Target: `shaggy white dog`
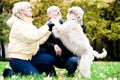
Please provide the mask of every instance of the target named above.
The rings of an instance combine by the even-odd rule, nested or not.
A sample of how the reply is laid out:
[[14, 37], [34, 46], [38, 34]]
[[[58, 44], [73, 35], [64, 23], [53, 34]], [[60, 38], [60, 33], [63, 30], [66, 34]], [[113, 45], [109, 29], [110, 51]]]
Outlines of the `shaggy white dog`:
[[[68, 20], [61, 25], [60, 23], [59, 25], [59, 22], [55, 20], [53, 20], [53, 22], [55, 25], [54, 29], [53, 27], [53, 32], [56, 37], [60, 38], [64, 45], [72, 52], [73, 52], [73, 54], [77, 55], [79, 59], [78, 64], [78, 70], [83, 77], [91, 78], [89, 77], [91, 77], [90, 74], [90, 68], [92, 63], [94, 59], [94, 57], [99, 58], [104, 58], [107, 54], [107, 52], [104, 48], [103, 51], [100, 55], [97, 51], [93, 50], [92, 46], [90, 44], [88, 39], [84, 33], [80, 25], [79, 23], [78, 25], [78, 21], [77, 18], [83, 18], [80, 16], [83, 16], [83, 12], [84, 13], [80, 7], [73, 7], [71, 8], [70, 8], [68, 12], [67, 17]], [[77, 13], [77, 15], [75, 11], [79, 12]]]

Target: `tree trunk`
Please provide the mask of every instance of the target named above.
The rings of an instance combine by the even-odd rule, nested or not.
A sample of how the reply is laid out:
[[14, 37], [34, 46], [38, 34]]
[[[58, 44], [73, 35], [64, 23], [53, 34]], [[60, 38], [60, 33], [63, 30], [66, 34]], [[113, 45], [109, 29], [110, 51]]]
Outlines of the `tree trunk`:
[[104, 44], [106, 45], [107, 53], [108, 53], [107, 56], [107, 60], [110, 61], [120, 61], [120, 41], [119, 40], [115, 41], [106, 39], [104, 39]]
[[1, 40], [1, 44], [2, 52], [2, 58], [5, 58], [5, 50], [3, 42]]
[[116, 44], [114, 49], [117, 49], [115, 50], [116, 56], [116, 58], [119, 62], [120, 60], [120, 40], [118, 40], [114, 43]]

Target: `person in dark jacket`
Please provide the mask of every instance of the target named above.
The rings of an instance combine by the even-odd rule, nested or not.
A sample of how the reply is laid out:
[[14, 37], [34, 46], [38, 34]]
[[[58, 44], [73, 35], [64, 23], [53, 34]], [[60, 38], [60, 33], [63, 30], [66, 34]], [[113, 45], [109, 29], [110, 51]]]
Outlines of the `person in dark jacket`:
[[[70, 52], [63, 44], [60, 39], [56, 38], [55, 37], [53, 33], [52, 33], [46, 42], [42, 45], [41, 45], [39, 50], [38, 51], [36, 56], [39, 57], [40, 61], [41, 61], [40, 65], [35, 65], [38, 66], [39, 71], [47, 73], [45, 74], [48, 75], [52, 75], [56, 76], [56, 74], [55, 67], [59, 68], [66, 69], [68, 73], [68, 76], [72, 76], [71, 75], [73, 76], [77, 68], [78, 59], [77, 56], [73, 55], [74, 54]], [[52, 23], [52, 19], [59, 20], [59, 21], [61, 24], [64, 23], [64, 20], [62, 20], [60, 9], [56, 6], [50, 6], [47, 10], [48, 17], [51, 19], [47, 22], [45, 23], [48, 25], [52, 27], [55, 25]]]

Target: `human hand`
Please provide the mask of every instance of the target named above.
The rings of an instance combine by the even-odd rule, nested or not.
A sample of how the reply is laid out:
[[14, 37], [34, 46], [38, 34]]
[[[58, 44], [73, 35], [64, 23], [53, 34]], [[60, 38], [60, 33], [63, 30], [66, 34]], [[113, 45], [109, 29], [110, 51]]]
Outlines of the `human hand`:
[[54, 25], [54, 22], [53, 24], [51, 20], [50, 22], [46, 24], [49, 26], [49, 29], [51, 32]]
[[64, 22], [61, 18], [59, 21], [60, 24], [63, 24]]
[[54, 49], [56, 53], [56, 55], [61, 56], [62, 52], [62, 50], [56, 43], [54, 46]]

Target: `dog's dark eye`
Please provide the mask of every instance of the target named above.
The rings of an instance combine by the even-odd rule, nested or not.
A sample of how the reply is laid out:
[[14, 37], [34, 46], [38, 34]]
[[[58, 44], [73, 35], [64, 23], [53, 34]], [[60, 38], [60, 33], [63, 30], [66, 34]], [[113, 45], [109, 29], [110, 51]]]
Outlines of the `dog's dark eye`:
[[72, 10], [68, 13], [72, 14], [74, 12]]

